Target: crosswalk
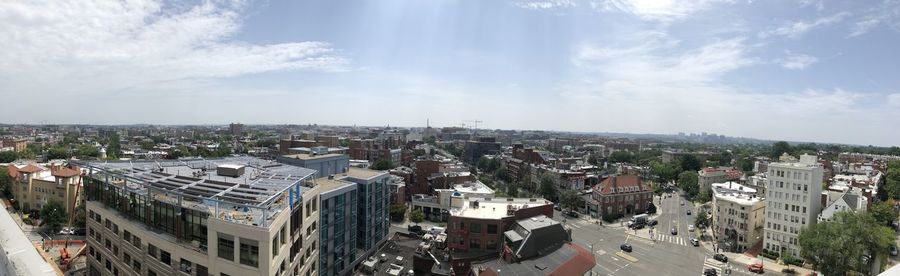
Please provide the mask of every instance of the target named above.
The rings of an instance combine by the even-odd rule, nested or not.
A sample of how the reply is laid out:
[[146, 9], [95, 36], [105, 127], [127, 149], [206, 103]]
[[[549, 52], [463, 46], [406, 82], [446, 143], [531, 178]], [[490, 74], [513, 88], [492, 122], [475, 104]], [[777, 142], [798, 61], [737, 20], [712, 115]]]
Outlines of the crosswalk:
[[703, 267], [701, 271], [701, 275], [704, 275], [703, 272], [711, 268], [711, 269], [715, 269], [718, 274], [719, 275], [723, 275], [723, 270], [724, 264], [712, 258], [708, 257], [706, 257], [704, 261]]
[[678, 245], [687, 246], [689, 243], [686, 239], [679, 236], [675, 236], [663, 234], [654, 234], [655, 237], [651, 237], [657, 241], [666, 242]]

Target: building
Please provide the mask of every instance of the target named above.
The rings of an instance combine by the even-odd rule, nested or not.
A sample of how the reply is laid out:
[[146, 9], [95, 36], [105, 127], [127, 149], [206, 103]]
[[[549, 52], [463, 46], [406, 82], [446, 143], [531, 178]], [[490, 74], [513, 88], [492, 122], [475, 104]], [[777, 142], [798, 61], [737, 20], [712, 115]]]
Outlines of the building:
[[599, 212], [601, 216], [616, 216], [620, 217], [632, 214], [638, 214], [646, 212], [648, 207], [651, 203], [653, 190], [643, 180], [640, 176], [630, 175], [621, 175], [619, 176], [612, 176], [604, 180], [599, 184], [594, 186], [593, 194], [593, 198], [597, 203]]
[[542, 215], [549, 217], [553, 217], [553, 203], [544, 199], [528, 198], [495, 198], [489, 199], [465, 198], [461, 195], [453, 194], [450, 200], [451, 207], [449, 220], [447, 226], [447, 245], [453, 253], [452, 264], [454, 271], [469, 271], [471, 261], [490, 255], [496, 255], [501, 252], [504, 241], [504, 232], [509, 231], [516, 221]]
[[354, 267], [354, 263], [360, 254], [357, 249], [357, 234], [359, 227], [357, 219], [359, 207], [357, 185], [352, 182], [335, 179], [332, 176], [321, 178], [316, 181], [320, 188], [320, 203], [319, 222], [321, 226], [318, 233], [320, 244], [318, 264], [320, 269], [318, 275], [344, 275]]
[[496, 137], [480, 137], [476, 140], [466, 141], [461, 158], [465, 162], [469, 164], [476, 164], [481, 157], [485, 155], [496, 155], [500, 153], [501, 143], [496, 141]]
[[27, 150], [27, 140], [23, 139], [7, 138], [3, 139], [2, 138], [2, 143], [0, 143], [3, 147], [11, 147], [17, 152], [23, 152]]
[[712, 184], [713, 205], [712, 226], [713, 233], [719, 248], [732, 252], [744, 252], [761, 241], [763, 233], [762, 228], [765, 219], [765, 203], [762, 198], [758, 197], [755, 189], [733, 182]]
[[477, 180], [473, 180], [465, 183], [455, 184], [449, 189], [435, 189], [436, 196], [421, 194], [417, 194], [412, 197], [411, 205], [414, 210], [418, 209], [422, 210], [428, 220], [433, 221], [447, 221], [451, 207], [451, 199], [453, 195], [462, 196], [463, 199], [474, 198], [484, 198], [489, 199], [494, 197], [494, 192], [491, 188]]
[[40, 210], [46, 202], [55, 201], [65, 205], [67, 214], [72, 214], [77, 206], [81, 203], [80, 199], [82, 194], [81, 187], [81, 170], [77, 167], [71, 168], [57, 164], [50, 164], [46, 166], [35, 164], [10, 164], [6, 167], [11, 178], [17, 179], [18, 183], [10, 186], [10, 191], [14, 197], [13, 202], [17, 203], [23, 210]]
[[295, 275], [320, 275], [317, 263], [306, 260], [319, 260], [318, 201], [318, 188], [312, 178], [316, 171], [249, 157], [229, 157], [218, 159], [195, 159], [143, 161], [101, 162], [77, 161], [88, 173], [84, 176], [87, 216], [88, 275], [281, 275], [286, 272]]
[[841, 211], [858, 212], [864, 212], [867, 210], [869, 203], [869, 199], [864, 195], [862, 190], [853, 188], [850, 188], [843, 192], [826, 191], [822, 193], [822, 206], [825, 206], [817, 218], [818, 222], [823, 222], [830, 221], [836, 213]]
[[290, 139], [281, 139], [279, 142], [279, 154], [291, 154], [290, 148], [311, 148], [321, 146], [321, 144], [313, 140], [295, 139], [293, 137]]
[[823, 170], [818, 163], [816, 156], [802, 155], [799, 161], [788, 156], [782, 156], [783, 161], [769, 164], [767, 175], [767, 187], [764, 249], [794, 256], [800, 259], [800, 253], [798, 237], [800, 230], [817, 221], [817, 217], [821, 210], [820, 196], [822, 191], [822, 178]]
[[44, 259], [11, 215], [5, 204], [0, 204], [0, 229], [4, 229], [0, 233], [0, 275], [18, 275], [53, 276], [58, 275], [53, 266]]
[[369, 255], [387, 239], [390, 225], [390, 216], [389, 212], [390, 200], [390, 189], [388, 183], [390, 175], [387, 171], [378, 171], [351, 167], [348, 172], [339, 176], [341, 180], [351, 182], [357, 184], [357, 227], [356, 244], [357, 248], [363, 251], [363, 255]]
[[586, 275], [596, 264], [594, 256], [590, 251], [570, 241], [569, 234], [560, 223], [542, 215], [533, 217], [519, 220], [509, 230], [504, 232], [504, 241], [502, 258], [498, 260], [494, 259], [472, 263], [470, 275], [480, 276], [509, 275]]
[[229, 131], [231, 135], [235, 137], [239, 137], [242, 136], [243, 132], [243, 129], [244, 125], [239, 123], [232, 123], [230, 124], [229, 125]]
[[316, 177], [323, 177], [347, 172], [350, 166], [349, 156], [342, 154], [320, 154], [312, 153], [310, 154], [296, 154], [284, 155], [276, 157], [276, 161], [280, 163], [311, 169], [316, 171]]
[[698, 186], [700, 191], [710, 191], [712, 183], [722, 183], [732, 181], [738, 181], [744, 175], [741, 171], [731, 167], [721, 167], [717, 168], [707, 167], [698, 171]]

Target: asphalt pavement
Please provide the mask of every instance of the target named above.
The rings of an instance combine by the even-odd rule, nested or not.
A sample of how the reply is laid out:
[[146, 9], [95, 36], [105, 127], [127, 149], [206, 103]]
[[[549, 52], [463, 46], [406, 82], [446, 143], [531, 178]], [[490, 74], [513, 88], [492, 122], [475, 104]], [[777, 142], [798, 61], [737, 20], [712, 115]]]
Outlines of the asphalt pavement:
[[[747, 271], [745, 266], [735, 262], [724, 263], [711, 259], [714, 253], [705, 246], [694, 247], [689, 243], [690, 238], [695, 237], [694, 233], [687, 233], [688, 224], [693, 224], [697, 208], [675, 191], [671, 198], [663, 197], [661, 202], [658, 196], [653, 198], [659, 214], [656, 218], [658, 225], [652, 228], [646, 228], [635, 231], [616, 223], [608, 225], [597, 223], [595, 219], [584, 216], [580, 218], [566, 218], [564, 224], [572, 230], [573, 241], [594, 252], [597, 264], [591, 272], [594, 275], [679, 275], [702, 275], [704, 268], [714, 268], [723, 276], [726, 267], [731, 265], [732, 275], [757, 275]], [[623, 252], [618, 248], [625, 243], [631, 244], [633, 251], [629, 253]], [[670, 233], [673, 227], [678, 230], [677, 236]], [[555, 216], [559, 219], [563, 218], [562, 213], [556, 212]], [[688, 208], [693, 212], [690, 216], [686, 214]], [[766, 272], [771, 275], [776, 273]]]

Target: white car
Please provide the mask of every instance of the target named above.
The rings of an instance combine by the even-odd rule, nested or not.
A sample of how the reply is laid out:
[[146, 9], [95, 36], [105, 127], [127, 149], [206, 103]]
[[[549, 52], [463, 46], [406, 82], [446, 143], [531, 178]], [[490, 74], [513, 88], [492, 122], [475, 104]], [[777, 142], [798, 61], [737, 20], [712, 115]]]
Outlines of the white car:
[[692, 225], [688, 225], [688, 231], [694, 231], [694, 225], [690, 224]]

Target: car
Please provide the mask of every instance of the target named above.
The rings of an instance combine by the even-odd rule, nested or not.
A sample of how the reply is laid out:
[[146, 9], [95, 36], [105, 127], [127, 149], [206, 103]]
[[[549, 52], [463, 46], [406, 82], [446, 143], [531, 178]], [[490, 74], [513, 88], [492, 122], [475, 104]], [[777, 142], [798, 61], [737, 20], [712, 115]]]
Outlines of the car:
[[695, 225], [692, 224], [688, 225], [688, 231], [694, 231], [694, 226]]
[[695, 238], [692, 238], [691, 237], [690, 242], [693, 246], [698, 247], [699, 245], [699, 240]]
[[728, 257], [721, 253], [718, 253], [714, 255], [713, 258], [714, 259], [721, 262], [726, 263], [728, 262]]
[[73, 235], [81, 236], [85, 236], [86, 234], [86, 229], [84, 228], [75, 228], [74, 231]]
[[718, 273], [715, 269], [711, 268], [705, 268], [703, 272], [704, 276], [716, 276]]
[[627, 244], [622, 244], [620, 247], [621, 250], [625, 252], [632, 252], [633, 249], [631, 245], [626, 243]]
[[671, 228], [671, 234], [673, 235], [677, 235], [678, 232], [676, 227], [672, 227], [674, 228]]
[[574, 218], [579, 218], [580, 216], [580, 214], [578, 212], [574, 211], [570, 211], [565, 214], [568, 216]]
[[748, 270], [751, 272], [759, 273], [763, 273], [764, 271], [763, 264], [761, 263], [754, 263], [749, 265], [748, 266]]
[[656, 220], [651, 220], [647, 222], [648, 226], [656, 226], [658, 223], [658, 221]]
[[692, 213], [691, 210], [687, 210], [686, 214], [689, 215], [693, 214]]
[[61, 235], [73, 235], [75, 230], [68, 227], [63, 227], [59, 232], [58, 234]]
[[555, 210], [560, 211], [562, 210], [560, 206], [559, 205], [555, 205], [554, 208]]
[[890, 251], [890, 255], [893, 256], [898, 256], [898, 248], [895, 246], [891, 246]]

